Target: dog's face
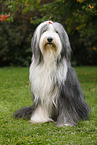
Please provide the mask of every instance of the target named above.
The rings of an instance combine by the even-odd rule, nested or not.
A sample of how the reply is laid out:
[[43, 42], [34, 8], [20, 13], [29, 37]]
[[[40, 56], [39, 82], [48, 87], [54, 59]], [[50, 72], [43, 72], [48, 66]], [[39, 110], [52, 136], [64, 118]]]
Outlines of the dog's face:
[[46, 54], [49, 54], [50, 56], [50, 52], [51, 53], [55, 54], [56, 57], [59, 55], [62, 49], [62, 44], [60, 38], [58, 34], [59, 33], [55, 31], [57, 30], [55, 30], [52, 22], [50, 24], [48, 21], [47, 26], [43, 32], [42, 33], [40, 37], [39, 46], [40, 49], [43, 56]]
[[32, 50], [34, 58], [35, 59], [36, 59], [38, 64], [40, 62], [44, 59], [45, 55], [47, 57], [51, 55], [52, 55], [54, 59], [57, 59], [57, 61], [61, 61], [59, 60], [63, 58], [61, 57], [65, 57], [65, 59], [70, 60], [71, 49], [69, 41], [68, 36], [62, 25], [58, 23], [50, 21], [46, 21], [46, 22], [41, 23], [37, 28], [32, 39]]

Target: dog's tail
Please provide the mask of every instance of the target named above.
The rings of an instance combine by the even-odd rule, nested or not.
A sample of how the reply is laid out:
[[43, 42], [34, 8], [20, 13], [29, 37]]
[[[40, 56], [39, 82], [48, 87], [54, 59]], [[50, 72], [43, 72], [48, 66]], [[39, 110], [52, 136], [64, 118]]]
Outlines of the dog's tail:
[[17, 118], [28, 119], [30, 118], [32, 114], [35, 109], [34, 105], [30, 106], [21, 108], [14, 113], [13, 116]]

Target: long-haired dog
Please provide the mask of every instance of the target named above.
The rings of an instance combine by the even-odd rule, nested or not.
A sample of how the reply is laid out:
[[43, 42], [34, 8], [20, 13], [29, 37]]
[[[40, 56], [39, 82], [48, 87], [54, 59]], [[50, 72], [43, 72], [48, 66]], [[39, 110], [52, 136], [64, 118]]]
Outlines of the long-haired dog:
[[56, 121], [57, 125], [60, 126], [66, 125], [67, 126], [71, 126], [76, 125], [77, 122], [81, 120], [87, 119], [90, 111], [88, 104], [84, 101], [83, 97], [83, 93], [82, 91], [75, 72], [70, 63], [71, 51], [71, 49], [68, 36], [62, 25], [58, 23], [50, 21], [46, 21], [46, 22], [41, 23], [37, 28], [32, 39], [32, 44], [31, 42], [32, 50], [32, 62], [30, 68], [30, 74], [29, 76], [31, 84], [31, 89], [33, 100], [33, 105], [31, 106], [22, 108], [15, 112], [14, 116], [18, 118], [22, 118], [24, 119], [31, 118], [31, 122], [34, 123], [42, 123], [50, 121]]

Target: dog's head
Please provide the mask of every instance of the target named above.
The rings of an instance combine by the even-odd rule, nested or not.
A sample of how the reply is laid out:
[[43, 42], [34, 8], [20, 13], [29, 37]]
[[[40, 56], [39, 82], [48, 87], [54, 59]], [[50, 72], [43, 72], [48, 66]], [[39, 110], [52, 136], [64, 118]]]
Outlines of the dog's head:
[[54, 22], [50, 21], [46, 21], [42, 23], [37, 27], [31, 42], [33, 56], [37, 63], [39, 63], [43, 60], [45, 59], [43, 58], [50, 56], [57, 60], [58, 63], [62, 58], [66, 57], [65, 58], [68, 62], [70, 61], [71, 49], [68, 36], [62, 25], [59, 23]]

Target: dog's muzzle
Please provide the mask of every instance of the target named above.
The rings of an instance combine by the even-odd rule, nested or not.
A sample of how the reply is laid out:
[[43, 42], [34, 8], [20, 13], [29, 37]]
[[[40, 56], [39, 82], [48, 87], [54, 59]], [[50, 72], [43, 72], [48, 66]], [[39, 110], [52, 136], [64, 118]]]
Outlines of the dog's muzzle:
[[52, 37], [48, 37], [45, 44], [45, 49], [46, 47], [46, 46], [50, 46], [50, 45], [55, 48], [56, 48], [56, 46], [54, 42]]

